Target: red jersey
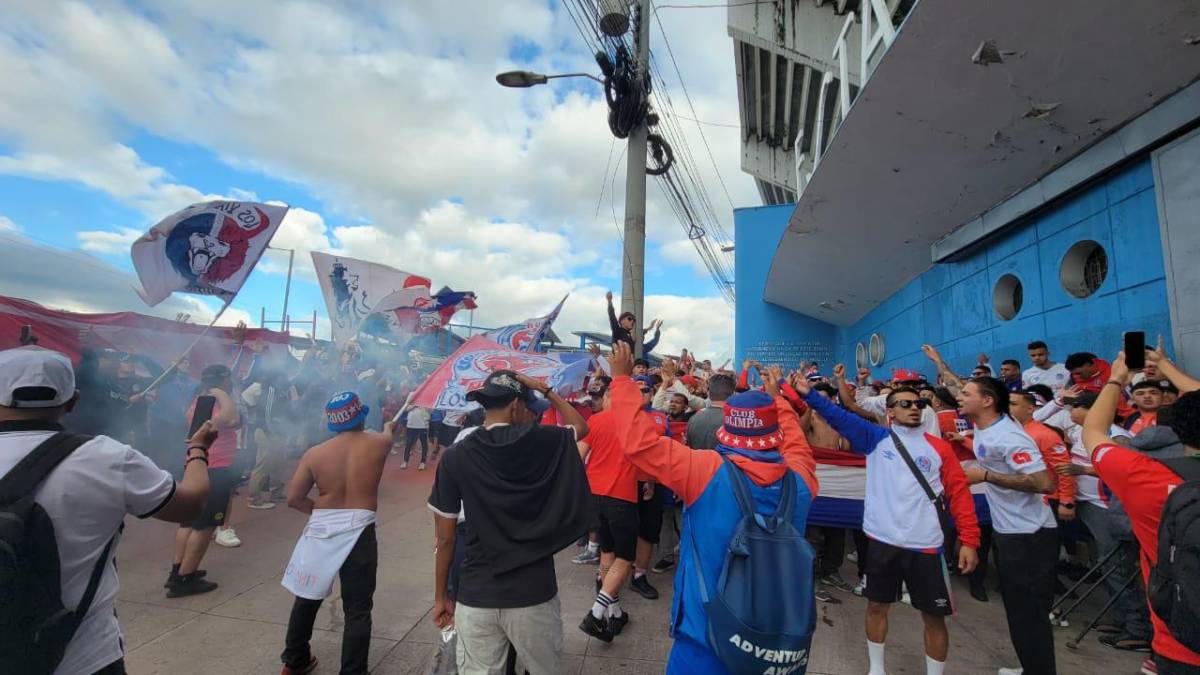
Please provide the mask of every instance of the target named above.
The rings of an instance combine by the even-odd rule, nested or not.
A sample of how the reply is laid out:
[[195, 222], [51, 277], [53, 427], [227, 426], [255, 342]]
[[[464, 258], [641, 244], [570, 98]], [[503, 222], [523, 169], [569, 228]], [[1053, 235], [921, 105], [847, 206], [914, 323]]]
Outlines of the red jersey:
[[1035, 420], [1031, 420], [1023, 426], [1025, 431], [1035, 442], [1043, 457], [1046, 468], [1054, 472], [1056, 483], [1056, 489], [1054, 493], [1047, 496], [1047, 500], [1051, 498], [1057, 499], [1060, 504], [1070, 504], [1075, 502], [1076, 488], [1076, 481], [1074, 476], [1058, 474], [1055, 470], [1057, 466], [1071, 463], [1069, 450], [1062, 438], [1052, 429], [1046, 425]]
[[[961, 419], [956, 410], [944, 410], [937, 413], [940, 432], [944, 438], [950, 433], [955, 432], [959, 432], [957, 420]], [[960, 462], [964, 461], [975, 460], [976, 457], [972, 449], [967, 445], [961, 442], [949, 442], [950, 445], [954, 452], [955, 456]]]
[[604, 411], [593, 415], [588, 421], [589, 432], [584, 441], [590, 446], [590, 454], [587, 463], [586, 471], [592, 493], [634, 503], [638, 501], [637, 487], [638, 477], [636, 468], [626, 457], [622, 444], [622, 440], [627, 432], [619, 427], [616, 418], [611, 411]]
[[1157, 411], [1151, 412], [1139, 412], [1136, 420], [1129, 426], [1129, 430], [1132, 435], [1136, 435], [1146, 428], [1157, 425]]
[[688, 419], [675, 420], [668, 417], [669, 436], [678, 441], [686, 444], [686, 432], [688, 424]]
[[[1170, 492], [1184, 481], [1163, 464], [1141, 453], [1109, 443], [1097, 446], [1092, 456], [1093, 466], [1104, 482], [1121, 503], [1130, 519], [1133, 532], [1139, 542], [1141, 569], [1144, 579], [1148, 581], [1150, 570], [1157, 562], [1158, 542], [1158, 529], [1164, 504]], [[1200, 667], [1200, 655], [1181, 644], [1171, 635], [1166, 625], [1151, 607], [1150, 613], [1154, 631], [1152, 645], [1154, 652], [1177, 662]]]

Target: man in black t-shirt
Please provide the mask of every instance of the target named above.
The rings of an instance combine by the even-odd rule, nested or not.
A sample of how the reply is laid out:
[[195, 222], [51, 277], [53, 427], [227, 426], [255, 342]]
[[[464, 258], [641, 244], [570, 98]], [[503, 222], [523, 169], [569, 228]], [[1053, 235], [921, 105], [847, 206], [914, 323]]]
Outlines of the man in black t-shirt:
[[[575, 439], [587, 435], [587, 425], [576, 409], [544, 385], [512, 371], [494, 371], [482, 387], [467, 396], [482, 405], [486, 415], [483, 425], [447, 450], [440, 461], [428, 505], [433, 512], [437, 540], [434, 621], [441, 628], [453, 623], [458, 633], [457, 665], [460, 672], [502, 672], [510, 642], [527, 671], [533, 675], [562, 673], [563, 633], [553, 556], [585, 533], [594, 518], [591, 495]], [[453, 558], [458, 514], [465, 511], [466, 548], [453, 601], [447, 592], [447, 582]], [[547, 398], [570, 428], [544, 427], [536, 423], [548, 407]]]

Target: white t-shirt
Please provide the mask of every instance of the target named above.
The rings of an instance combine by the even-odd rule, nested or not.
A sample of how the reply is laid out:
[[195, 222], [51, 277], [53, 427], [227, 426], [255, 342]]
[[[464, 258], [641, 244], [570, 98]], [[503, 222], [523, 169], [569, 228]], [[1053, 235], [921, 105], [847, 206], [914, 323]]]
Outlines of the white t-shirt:
[[[1082, 502], [1089, 502], [1103, 508], [1108, 508], [1108, 503], [1100, 496], [1100, 481], [1098, 477], [1087, 475], [1080, 475], [1075, 477], [1076, 485], [1076, 500]], [[1088, 467], [1092, 467], [1091, 453], [1087, 451], [1082, 439], [1082, 429], [1080, 425], [1072, 424], [1070, 428], [1064, 429], [1068, 441], [1071, 445], [1070, 458], [1072, 464]], [[1109, 432], [1110, 438], [1130, 438], [1130, 432], [1121, 427], [1116, 425], [1111, 425]]]
[[[880, 416], [880, 423], [887, 424], [886, 415], [886, 395], [864, 397], [858, 401], [859, 406], [870, 413]], [[937, 414], [930, 405], [922, 410], [921, 425], [921, 431], [936, 438], [941, 438], [940, 426]]]
[[450, 412], [446, 412], [443, 421], [443, 426], [452, 427], [462, 427], [467, 415], [465, 412], [454, 411]]
[[1022, 377], [1022, 387], [1027, 388], [1036, 384], [1043, 384], [1049, 386], [1056, 396], [1071, 380], [1070, 372], [1060, 363], [1055, 363], [1048, 370], [1033, 366], [1023, 372]]
[[[175, 483], [173, 477], [135, 449], [104, 436], [98, 436], [77, 449], [54, 470], [36, 491], [35, 500], [52, 519], [60, 561], [63, 605], [70, 610], [78, 606], [100, 554], [117, 532], [125, 516], [150, 517], [174, 495]], [[111, 558], [106, 564], [95, 597], [82, 623], [68, 646], [55, 675], [71, 675], [96, 672], [123, 657], [121, 630], [112, 606], [120, 585]], [[0, 475], [6, 474], [35, 447], [52, 435], [53, 431], [14, 431], [0, 433]], [[115, 544], [110, 555], [115, 556]]]
[[[1003, 416], [985, 429], [975, 428], [973, 448], [981, 468], [999, 473], [1032, 474], [1046, 469], [1043, 458], [1035, 442], [1011, 417]], [[1004, 534], [1029, 534], [1044, 528], [1057, 526], [1054, 517], [1042, 494], [1008, 489], [987, 482], [984, 487], [995, 531]]]
[[407, 416], [406, 427], [410, 429], [428, 429], [430, 425], [430, 412], [427, 408], [415, 407], [410, 409]]

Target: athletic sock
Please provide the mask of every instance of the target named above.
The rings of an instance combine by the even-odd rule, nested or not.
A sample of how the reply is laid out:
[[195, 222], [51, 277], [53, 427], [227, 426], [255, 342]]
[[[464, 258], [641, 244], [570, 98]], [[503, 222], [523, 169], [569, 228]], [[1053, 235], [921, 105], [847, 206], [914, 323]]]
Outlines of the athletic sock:
[[885, 675], [884, 657], [885, 643], [876, 643], [868, 640], [868, 649], [870, 666], [868, 675]]
[[613, 598], [602, 591], [597, 594], [596, 599], [591, 609], [592, 616], [597, 619], [603, 619], [608, 608], [615, 602]]
[[589, 541], [587, 544], [587, 549], [586, 549], [589, 554], [597, 553], [599, 551], [599, 547], [598, 542], [594, 541]]
[[646, 570], [635, 566], [634, 570], [634, 580], [642, 577], [646, 575]]
[[622, 610], [619, 604], [619, 598], [613, 597], [608, 607], [609, 615], [620, 620], [623, 614]]
[[943, 675], [945, 666], [945, 662], [935, 660], [927, 655], [926, 660], [927, 675]]

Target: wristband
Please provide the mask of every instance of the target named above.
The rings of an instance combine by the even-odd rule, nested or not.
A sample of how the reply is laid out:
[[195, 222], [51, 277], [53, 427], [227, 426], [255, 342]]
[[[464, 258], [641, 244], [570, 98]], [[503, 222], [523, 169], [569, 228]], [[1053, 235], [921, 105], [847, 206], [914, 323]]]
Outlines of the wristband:
[[209, 448], [202, 446], [197, 445], [195, 446], [189, 446], [187, 449], [188, 453], [193, 450], [199, 450], [207, 455]]
[[1123, 388], [1124, 384], [1119, 381], [1115, 380], [1110, 380], [1106, 382], [1105, 386], [1113, 384], [1117, 385], [1119, 387]]
[[185, 462], [185, 467], [193, 461], [201, 461], [205, 463], [206, 467], [208, 466], [208, 461], [207, 457], [198, 456], [194, 456], [189, 458]]
[[989, 471], [985, 469], [985, 473], [983, 481], [985, 483], [990, 482], [988, 481], [989, 475]]

